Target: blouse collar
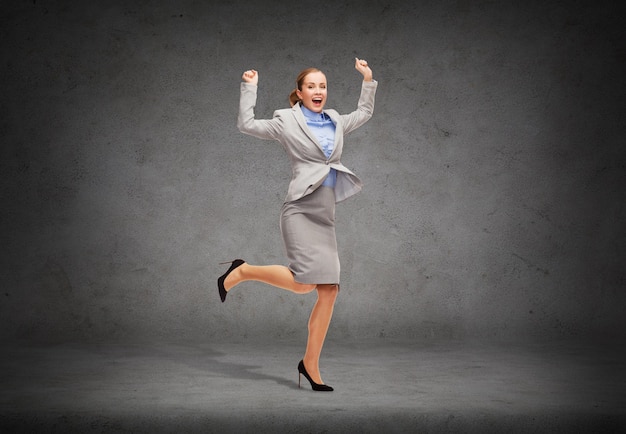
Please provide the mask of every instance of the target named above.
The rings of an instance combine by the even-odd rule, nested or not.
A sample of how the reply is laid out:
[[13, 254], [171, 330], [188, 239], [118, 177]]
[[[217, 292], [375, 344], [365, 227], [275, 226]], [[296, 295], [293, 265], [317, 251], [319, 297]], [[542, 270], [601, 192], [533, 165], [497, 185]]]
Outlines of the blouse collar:
[[328, 118], [326, 114], [322, 112], [320, 113], [314, 112], [308, 109], [304, 106], [300, 104], [300, 107], [304, 115], [307, 120], [317, 121], [324, 120], [328, 119]]

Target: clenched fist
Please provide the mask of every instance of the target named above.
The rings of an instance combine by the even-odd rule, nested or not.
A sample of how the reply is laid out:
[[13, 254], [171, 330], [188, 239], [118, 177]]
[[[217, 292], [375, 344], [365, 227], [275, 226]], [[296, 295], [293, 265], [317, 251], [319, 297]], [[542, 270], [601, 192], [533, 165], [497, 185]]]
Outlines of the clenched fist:
[[258, 73], [257, 71], [252, 69], [253, 70], [248, 70], [244, 72], [242, 76], [242, 80], [246, 82], [255, 85], [259, 84], [258, 83]]

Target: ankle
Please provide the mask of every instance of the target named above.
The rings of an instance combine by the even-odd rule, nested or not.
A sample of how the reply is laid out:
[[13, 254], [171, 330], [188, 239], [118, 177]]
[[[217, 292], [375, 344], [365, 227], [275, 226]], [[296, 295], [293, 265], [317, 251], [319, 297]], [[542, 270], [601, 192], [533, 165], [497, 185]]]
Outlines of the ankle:
[[242, 264], [241, 266], [234, 270], [228, 275], [224, 281], [224, 286], [227, 291], [231, 289], [235, 286], [241, 282], [241, 271], [240, 269], [246, 264]]
[[319, 371], [318, 360], [315, 358], [307, 357], [306, 354], [303, 358], [303, 363], [308, 372], [310, 373], [312, 372], [319, 373]]

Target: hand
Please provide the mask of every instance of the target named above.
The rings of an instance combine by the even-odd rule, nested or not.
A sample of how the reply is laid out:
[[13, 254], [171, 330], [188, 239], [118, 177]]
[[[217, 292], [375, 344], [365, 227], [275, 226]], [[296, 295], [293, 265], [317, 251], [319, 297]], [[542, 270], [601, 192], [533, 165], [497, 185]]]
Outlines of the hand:
[[258, 72], [255, 70], [248, 70], [243, 73], [242, 78], [243, 81], [254, 85], [258, 85]]
[[373, 74], [371, 69], [369, 67], [367, 61], [361, 59], [355, 58], [355, 68], [363, 75], [364, 81], [372, 81]]

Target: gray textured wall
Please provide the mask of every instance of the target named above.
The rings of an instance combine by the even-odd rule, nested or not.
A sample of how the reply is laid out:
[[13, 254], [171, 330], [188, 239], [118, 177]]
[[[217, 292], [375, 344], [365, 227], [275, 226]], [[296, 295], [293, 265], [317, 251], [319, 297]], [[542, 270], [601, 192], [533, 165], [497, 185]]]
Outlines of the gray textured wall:
[[331, 338], [390, 337], [487, 337], [515, 339], [591, 336], [622, 333], [625, 328], [625, 146], [624, 33], [619, 12], [599, 2], [379, 1], [316, 2], [210, 1], [3, 1], [0, 20], [2, 54], [0, 121], [2, 187], [0, 337], [42, 339], [177, 337], [212, 339], [303, 337], [314, 295], [299, 296], [246, 282], [221, 305], [214, 280], [226, 268], [217, 262], [240, 257], [257, 264], [285, 263], [277, 219], [291, 171], [279, 145], [239, 134], [235, 126], [241, 71], [253, 67], [261, 73], [257, 116], [270, 117], [274, 109], [285, 107], [297, 73], [308, 65], [322, 68], [329, 79], [329, 106], [346, 113], [356, 107], [361, 77], [352, 67], [355, 55], [369, 60], [379, 85], [375, 115], [364, 127], [347, 137], [343, 161], [366, 182], [362, 193], [337, 207], [338, 233], [342, 263], [342, 288], [330, 333]]

